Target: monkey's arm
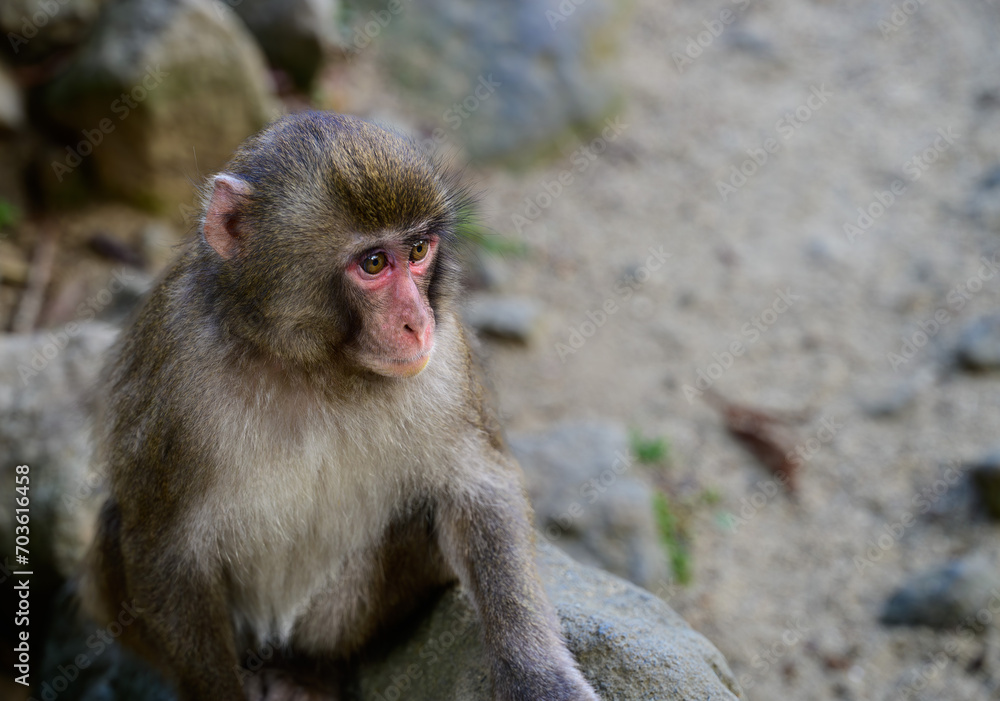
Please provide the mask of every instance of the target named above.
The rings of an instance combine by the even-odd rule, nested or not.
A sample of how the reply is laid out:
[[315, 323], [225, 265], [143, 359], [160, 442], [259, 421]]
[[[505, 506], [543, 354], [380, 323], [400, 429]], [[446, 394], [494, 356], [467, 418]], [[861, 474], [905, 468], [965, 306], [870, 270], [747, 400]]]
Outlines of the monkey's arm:
[[533, 530], [529, 518], [530, 511], [519, 481], [514, 474], [496, 475], [475, 494], [455, 499], [438, 510], [438, 538], [442, 552], [473, 601], [483, 628], [485, 645], [492, 667], [494, 696], [497, 701], [597, 701], [598, 697], [580, 673], [562, 638], [558, 619], [541, 586], [534, 560]]
[[129, 592], [140, 608], [142, 631], [147, 647], [157, 655], [155, 662], [166, 665], [175, 678], [180, 698], [186, 701], [244, 701], [245, 696], [236, 672], [238, 665], [234, 639], [226, 603], [221, 568], [195, 557], [192, 552], [179, 549], [177, 542], [167, 542], [162, 533], [156, 538], [135, 535], [122, 541], [124, 559], [133, 565], [127, 573]]

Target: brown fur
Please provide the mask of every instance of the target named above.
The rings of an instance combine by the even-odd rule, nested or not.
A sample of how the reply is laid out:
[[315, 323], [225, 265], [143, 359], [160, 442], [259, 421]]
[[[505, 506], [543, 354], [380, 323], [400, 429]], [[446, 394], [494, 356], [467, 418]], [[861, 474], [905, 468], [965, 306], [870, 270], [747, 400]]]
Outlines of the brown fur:
[[[237, 186], [205, 198], [212, 234], [233, 237], [224, 257], [201, 236], [189, 245], [124, 332], [107, 373], [105, 408], [99, 422], [98, 457], [109, 471], [111, 490], [84, 582], [85, 600], [94, 615], [105, 616], [131, 598], [143, 612], [130, 642], [172, 672], [183, 699], [294, 698], [285, 681], [240, 683], [241, 651], [277, 644], [292, 659], [348, 660], [386, 626], [412, 612], [443, 586], [458, 580], [469, 595], [482, 623], [497, 699], [596, 700], [562, 643], [558, 623], [535, 574], [530, 516], [518, 468], [505, 453], [455, 311], [455, 220], [464, 195], [405, 139], [358, 120], [318, 112], [284, 118], [244, 144], [224, 172]], [[429, 234], [441, 237], [434, 269], [418, 290], [436, 320], [434, 356], [422, 373], [406, 379], [378, 375], [357, 364], [367, 346], [377, 342], [371, 323], [382, 312], [344, 279], [345, 265], [369, 248]]]

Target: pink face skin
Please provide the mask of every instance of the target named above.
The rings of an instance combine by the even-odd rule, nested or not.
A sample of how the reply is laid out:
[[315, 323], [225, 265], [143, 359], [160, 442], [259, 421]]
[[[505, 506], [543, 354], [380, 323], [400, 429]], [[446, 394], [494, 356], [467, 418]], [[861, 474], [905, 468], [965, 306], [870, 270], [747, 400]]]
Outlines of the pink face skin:
[[392, 377], [411, 377], [420, 373], [428, 363], [434, 344], [435, 318], [421, 288], [427, 289], [425, 277], [431, 269], [438, 243], [437, 237], [428, 236], [420, 240], [425, 244], [426, 251], [421, 259], [420, 244], [399, 243], [372, 249], [350, 262], [346, 270], [348, 277], [373, 299], [373, 306], [381, 311], [377, 329], [373, 329], [381, 347], [379, 356], [367, 358], [370, 368], [380, 374]]

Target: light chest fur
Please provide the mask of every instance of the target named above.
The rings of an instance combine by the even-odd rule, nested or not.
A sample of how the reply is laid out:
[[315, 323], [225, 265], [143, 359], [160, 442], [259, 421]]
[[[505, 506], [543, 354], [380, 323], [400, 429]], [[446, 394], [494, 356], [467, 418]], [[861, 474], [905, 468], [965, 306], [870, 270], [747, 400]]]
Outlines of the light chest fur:
[[361, 394], [338, 406], [303, 387], [291, 386], [265, 373], [250, 384], [233, 384], [218, 395], [226, 405], [209, 418], [218, 473], [198, 519], [192, 536], [225, 553], [224, 569], [230, 589], [233, 620], [238, 632], [254, 640], [275, 639], [286, 643], [295, 624], [314, 598], [336, 583], [337, 572], [347, 555], [371, 547], [383, 534], [391, 518], [410, 506], [418, 484], [425, 490], [445, 483], [464, 467], [455, 463], [454, 444], [449, 450], [429, 451], [438, 441], [428, 434], [430, 426], [455, 425], [446, 415], [457, 410], [449, 394], [438, 390], [433, 362], [421, 376], [403, 381], [399, 391]]

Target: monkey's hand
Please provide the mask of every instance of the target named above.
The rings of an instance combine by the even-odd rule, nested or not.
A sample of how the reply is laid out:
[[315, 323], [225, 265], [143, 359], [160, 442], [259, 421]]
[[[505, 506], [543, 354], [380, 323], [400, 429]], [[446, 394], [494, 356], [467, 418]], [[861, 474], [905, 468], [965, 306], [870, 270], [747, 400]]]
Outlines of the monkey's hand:
[[[551, 701], [600, 701], [598, 696], [576, 667], [572, 658], [563, 646], [562, 650], [566, 658], [553, 665], [554, 659], [546, 660], [542, 653], [534, 661], [535, 669], [511, 669], [494, 675], [494, 696], [497, 701], [526, 701], [530, 700]], [[557, 657], [558, 651], [549, 651]]]
[[478, 612], [493, 674], [493, 690], [495, 701], [600, 701], [597, 695], [578, 669], [563, 640], [558, 619], [542, 588], [535, 566], [533, 534], [529, 516], [530, 511], [515, 471], [504, 474], [493, 474], [477, 493], [440, 505], [437, 512], [439, 546]]

